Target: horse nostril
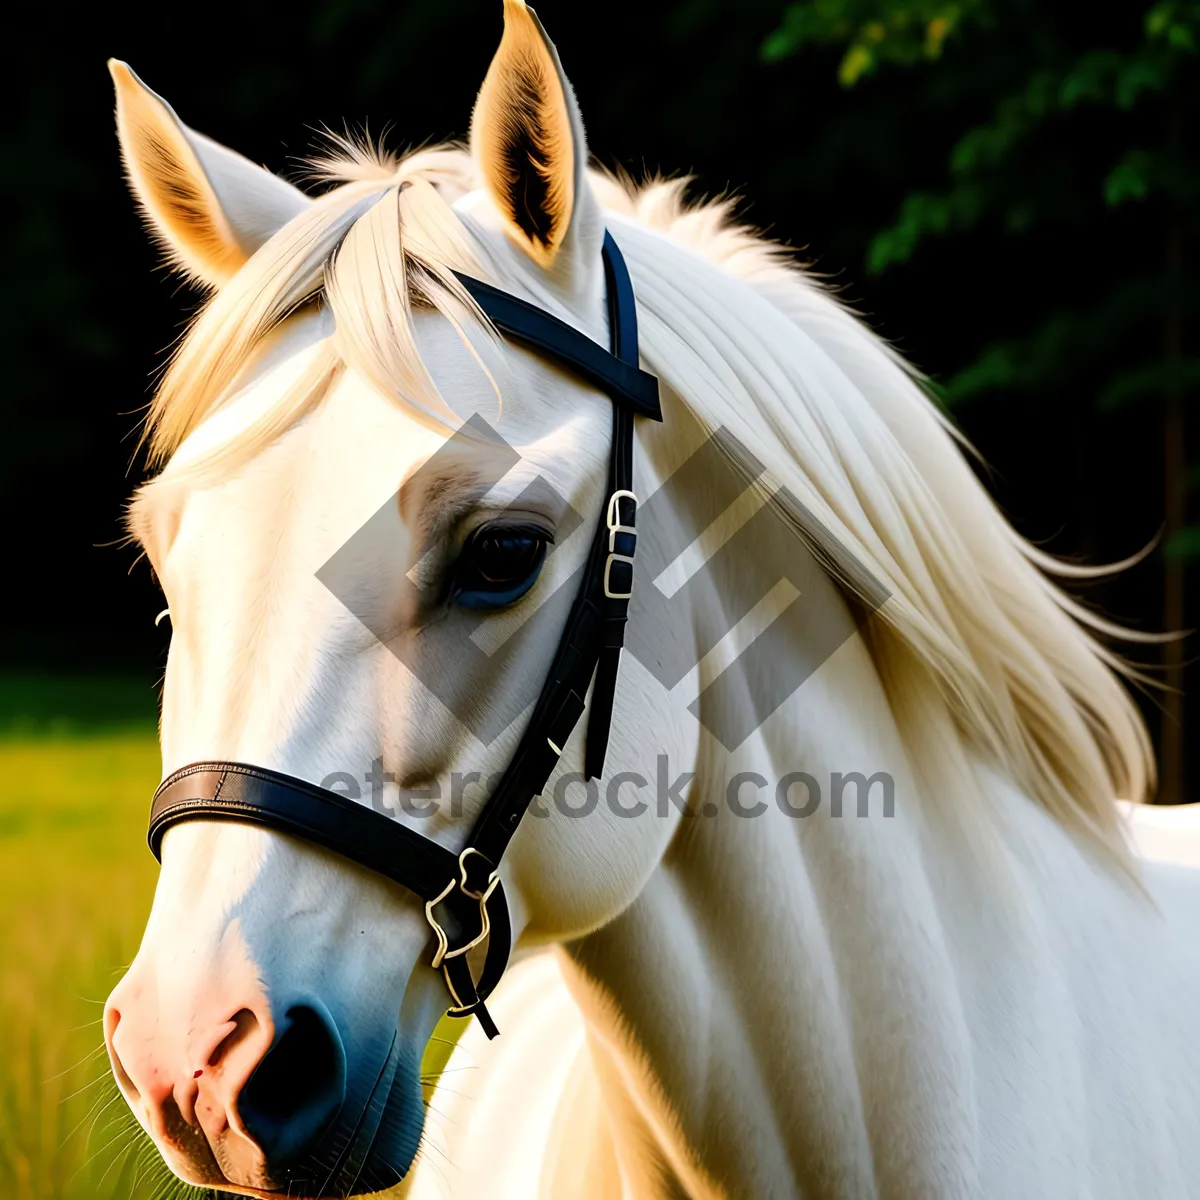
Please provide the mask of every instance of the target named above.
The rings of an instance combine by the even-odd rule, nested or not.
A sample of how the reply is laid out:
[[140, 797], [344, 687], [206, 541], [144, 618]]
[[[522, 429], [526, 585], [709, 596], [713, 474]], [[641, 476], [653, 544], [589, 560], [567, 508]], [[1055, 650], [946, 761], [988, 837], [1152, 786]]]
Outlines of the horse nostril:
[[241, 1009], [230, 1018], [233, 1028], [213, 1050], [205, 1065], [211, 1068], [216, 1067], [238, 1047], [259, 1030], [260, 1024], [258, 1019], [250, 1009]]
[[121, 1020], [121, 1013], [114, 1007], [110, 1006], [104, 1016], [106, 1045], [109, 1051], [110, 1064], [119, 1087], [129, 1104], [136, 1104], [140, 1099], [140, 1092], [125, 1068], [115, 1044], [117, 1030]]
[[274, 1045], [269, 1049], [242, 1090], [237, 1105], [242, 1122], [272, 1167], [285, 1166], [312, 1153], [321, 1137], [335, 1119], [344, 1100], [346, 1081], [345, 1050], [329, 1014], [309, 1006], [296, 1006], [288, 1010]]

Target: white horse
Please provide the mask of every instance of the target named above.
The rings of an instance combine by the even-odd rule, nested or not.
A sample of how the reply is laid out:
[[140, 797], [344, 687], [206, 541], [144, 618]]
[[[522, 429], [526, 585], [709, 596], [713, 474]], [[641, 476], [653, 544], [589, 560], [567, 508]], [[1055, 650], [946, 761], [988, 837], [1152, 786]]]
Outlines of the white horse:
[[[506, 1200], [605, 1193], [587, 1180], [591, 1159], [579, 1157], [579, 1130], [595, 1120], [594, 1111], [603, 1101], [600, 1077], [590, 1053], [587, 1026], [564, 981], [563, 968], [571, 969], [562, 952], [531, 955], [509, 972], [490, 1005], [506, 1036], [490, 1042], [476, 1024], [469, 1025], [451, 1045], [438, 1039], [437, 1086], [430, 1091], [425, 1150], [395, 1196], [411, 1200], [445, 1200], [449, 1196], [489, 1196]], [[1200, 816], [1192, 806], [1136, 807], [1126, 813], [1136, 850], [1147, 859], [1200, 866]], [[446, 1021], [438, 1030], [455, 1037], [453, 1022]]]
[[[246, 760], [357, 795], [458, 852], [492, 774], [507, 763], [529, 708], [494, 737], [449, 710], [398, 644], [443, 645], [470, 596], [485, 665], [466, 683], [478, 711], [497, 714], [543, 675], [557, 627], [499, 654], [581, 564], [603, 493], [610, 401], [549, 362], [489, 335], [452, 272], [484, 277], [605, 341], [601, 236], [609, 228], [626, 256], [637, 293], [644, 367], [660, 377], [665, 423], [638, 425], [636, 492], [659, 495], [721, 428], [761, 465], [761, 475], [656, 578], [638, 578], [631, 634], [651, 595], [674, 596], [732, 546], [753, 566], [767, 546], [738, 536], [780, 487], [824, 568], [738, 609], [682, 677], [664, 682], [651, 650], [625, 656], [604, 783], [605, 801], [579, 820], [581, 737], [569, 741], [540, 817], [526, 819], [501, 867], [519, 954], [554, 947], [517, 968], [496, 996], [502, 1070], [453, 1073], [479, 1038], [471, 1029], [429, 1101], [420, 1064], [447, 1001], [417, 897], [311, 844], [237, 822], [185, 822], [166, 833], [160, 882], [139, 955], [105, 1007], [112, 1070], [133, 1112], [181, 1179], [245, 1196], [345, 1197], [395, 1186], [422, 1195], [781, 1197], [1185, 1197], [1200, 1194], [1200, 1056], [1191, 1013], [1200, 981], [1200, 888], [1192, 871], [1133, 858], [1115, 800], [1142, 801], [1151, 783], [1148, 739], [1099, 636], [1117, 633], [1047, 581], [1061, 567], [1018, 539], [983, 492], [950, 431], [905, 365], [775, 248], [731, 224], [724, 206], [685, 208], [677, 183], [635, 188], [588, 170], [582, 122], [555, 52], [523, 0], [504, 0], [505, 34], [476, 103], [469, 151], [439, 148], [396, 161], [352, 147], [320, 167], [331, 188], [315, 199], [188, 128], [122, 64], [113, 64], [122, 150], [135, 196], [176, 265], [214, 293], [175, 355], [149, 414], [149, 453], [164, 468], [134, 499], [129, 522], [164, 588], [173, 627], [160, 730], [165, 772], [200, 759]], [[712, 732], [708, 701], [766, 633], [782, 628], [807, 673], [730, 751]], [[465, 438], [433, 476], [421, 470], [472, 417], [484, 417], [520, 458], [492, 487], [478, 485], [496, 443]], [[333, 593], [317, 576], [369, 524], [373, 534]], [[664, 784], [641, 810], [616, 777]], [[405, 578], [436, 600], [402, 606]], [[684, 607], [671, 636], [699, 641]], [[482, 564], [475, 529], [500, 532]], [[689, 500], [710, 502], [718, 481], [702, 479]], [[451, 798], [419, 816], [412, 797]], [[860, 795], [834, 816], [852, 776]]]

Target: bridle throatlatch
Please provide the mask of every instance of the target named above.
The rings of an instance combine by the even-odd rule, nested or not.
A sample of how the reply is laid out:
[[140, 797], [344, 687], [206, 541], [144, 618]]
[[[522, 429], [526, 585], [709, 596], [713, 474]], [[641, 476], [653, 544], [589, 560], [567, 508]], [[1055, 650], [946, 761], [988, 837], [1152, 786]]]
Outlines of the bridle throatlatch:
[[[458, 1018], [476, 1014], [490, 1039], [499, 1033], [484, 1003], [507, 967], [512, 945], [511, 921], [498, 866], [531, 801], [542, 791], [582, 713], [589, 684], [595, 679], [586, 733], [585, 771], [589, 780], [603, 773], [633, 577], [637, 501], [632, 486], [634, 416], [662, 421], [657, 379], [639, 368], [635, 298], [626, 265], [614, 240], [606, 231], [603, 248], [610, 336], [610, 351], [546, 311], [471, 277], [459, 279], [501, 334], [553, 360], [609, 396], [614, 410], [606, 497], [580, 583], [550, 669], [518, 748], [458, 855], [416, 831], [332, 791], [265, 768], [231, 761], [189, 764], [163, 781], [153, 797], [148, 840], [157, 859], [166, 829], [185, 820], [216, 819], [257, 824], [306, 839], [401, 884], [420, 897], [436, 941], [431, 966], [442, 971], [452, 1002], [447, 1013]], [[486, 945], [477, 980], [467, 964], [470, 952]]]

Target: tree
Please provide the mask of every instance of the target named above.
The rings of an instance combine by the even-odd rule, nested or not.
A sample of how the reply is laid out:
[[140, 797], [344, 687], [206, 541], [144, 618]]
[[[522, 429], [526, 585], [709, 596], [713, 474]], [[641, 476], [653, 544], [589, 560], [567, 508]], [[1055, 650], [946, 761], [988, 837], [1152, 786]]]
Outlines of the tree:
[[[1199, 474], [1187, 470], [1185, 404], [1200, 383], [1200, 358], [1189, 352], [1188, 330], [1197, 309], [1197, 290], [1184, 269], [1196, 233], [1200, 170], [1187, 139], [1196, 102], [1195, 65], [1200, 33], [1200, 4], [1180, 0], [1158, 2], [1143, 11], [1105, 12], [1008, 0], [815, 0], [788, 6], [762, 48], [767, 61], [781, 61], [819, 48], [840, 50], [838, 77], [844, 88], [856, 88], [899, 67], [919, 76], [926, 100], [963, 114], [947, 147], [940, 185], [907, 192], [890, 224], [874, 233], [865, 247], [864, 267], [873, 276], [919, 261], [931, 243], [983, 232], [1011, 243], [1040, 235], [1067, 237], [1081, 225], [1106, 233], [1093, 252], [1109, 257], [1108, 284], [1099, 295], [1028, 296], [1029, 321], [1017, 335], [993, 340], [938, 388], [943, 403], [957, 410], [968, 404], [1002, 404], [1017, 391], [1035, 394], [1052, 406], [1066, 386], [1091, 379], [1093, 414], [1135, 406], [1160, 423], [1162, 626], [1178, 632], [1185, 628], [1185, 580], [1188, 561], [1200, 557], [1200, 525], [1187, 522], [1188, 490]], [[1160, 801], [1185, 800], [1183, 687], [1186, 666], [1182, 641], [1163, 644], [1164, 695], [1160, 745]]]

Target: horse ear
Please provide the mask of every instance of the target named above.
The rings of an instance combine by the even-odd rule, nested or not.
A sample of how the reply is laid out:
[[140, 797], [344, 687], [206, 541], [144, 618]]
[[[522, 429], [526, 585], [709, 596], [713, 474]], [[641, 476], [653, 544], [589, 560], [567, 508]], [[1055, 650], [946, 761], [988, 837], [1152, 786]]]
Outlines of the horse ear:
[[573, 90], [562, 69], [558, 54], [534, 11], [521, 0], [504, 0], [504, 33], [477, 98], [471, 122], [471, 148], [488, 191], [511, 237], [541, 266], [566, 282], [598, 265], [603, 228], [599, 207], [586, 179], [587, 149], [583, 126]]
[[177, 267], [210, 288], [224, 283], [273, 234], [312, 203], [300, 190], [236, 153], [185, 126], [168, 103], [148, 88], [125, 63], [111, 59], [108, 65], [116, 88], [118, 137], [130, 186], [150, 225]]

